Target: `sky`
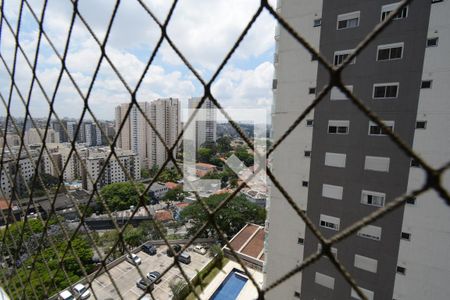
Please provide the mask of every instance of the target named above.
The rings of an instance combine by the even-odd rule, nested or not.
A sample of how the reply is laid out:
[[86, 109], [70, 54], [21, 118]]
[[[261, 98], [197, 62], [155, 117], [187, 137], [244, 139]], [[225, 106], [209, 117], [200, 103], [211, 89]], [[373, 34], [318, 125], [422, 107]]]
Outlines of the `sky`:
[[[48, 0], [43, 27], [60, 56], [56, 55], [49, 42], [43, 36], [38, 57], [36, 72], [45, 94], [36, 83], [31, 93], [30, 110], [33, 117], [48, 117], [49, 106], [45, 98], [54, 99], [54, 108], [59, 117], [80, 118], [84, 102], [78, 93], [86, 96], [101, 54], [101, 49], [80, 18], [76, 18], [66, 58], [66, 66], [80, 90], [77, 90], [66, 72], [62, 77], [60, 85], [55, 94], [55, 89], [73, 10], [72, 2], [68, 0]], [[120, 2], [111, 30], [105, 52], [114, 66], [104, 59], [90, 93], [88, 104], [97, 119], [114, 120], [114, 108], [117, 104], [130, 102], [130, 94], [113, 69], [119, 72], [129, 89], [134, 90], [161, 35], [160, 28], [145, 11], [139, 2], [134, 0], [126, 0]], [[258, 8], [260, 0], [180, 0], [175, 9], [166, 33], [205, 81], [209, 80], [233, 45], [242, 31]], [[212, 85], [213, 94], [225, 108], [270, 108], [272, 101], [271, 87], [274, 69], [273, 64], [275, 21], [265, 10], [257, 20], [237, 50]], [[136, 95], [137, 101], [151, 101], [158, 98], [173, 97], [181, 99], [182, 107], [187, 107], [187, 98], [203, 95], [203, 87], [165, 40], [156, 54], [153, 62], [144, 77]], [[99, 40], [103, 42], [115, 3], [111, 0], [79, 0], [78, 10]], [[20, 91], [12, 90], [10, 111], [15, 117], [25, 116], [25, 107], [20, 96], [27, 100], [33, 72], [19, 49], [14, 79]], [[39, 29], [29, 9], [24, 5], [19, 37], [19, 41], [30, 63], [34, 62]], [[0, 52], [10, 71], [13, 65], [15, 38], [4, 21], [1, 30]], [[172, 4], [169, 0], [149, 0], [144, 2], [162, 24]], [[9, 100], [11, 78], [5, 65], [0, 60], [0, 92], [4, 102]], [[5, 1], [5, 16], [16, 32], [20, 0]], [[30, 0], [31, 6], [36, 15], [40, 18], [43, 0]], [[0, 115], [6, 115], [6, 109], [2, 101]], [[84, 119], [92, 118], [89, 114]]]

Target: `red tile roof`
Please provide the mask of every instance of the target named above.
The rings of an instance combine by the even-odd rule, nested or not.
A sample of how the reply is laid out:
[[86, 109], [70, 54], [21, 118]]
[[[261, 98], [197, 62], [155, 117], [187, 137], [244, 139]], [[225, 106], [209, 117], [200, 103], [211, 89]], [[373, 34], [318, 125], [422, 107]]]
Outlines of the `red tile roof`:
[[162, 222], [169, 221], [173, 220], [173, 217], [171, 211], [165, 210], [157, 210], [154, 215], [154, 219]]
[[5, 210], [9, 208], [9, 202], [8, 200], [4, 198], [0, 198], [0, 208], [1, 210]]
[[179, 185], [177, 183], [171, 182], [166, 182], [165, 185], [167, 188], [171, 190], [177, 188]]

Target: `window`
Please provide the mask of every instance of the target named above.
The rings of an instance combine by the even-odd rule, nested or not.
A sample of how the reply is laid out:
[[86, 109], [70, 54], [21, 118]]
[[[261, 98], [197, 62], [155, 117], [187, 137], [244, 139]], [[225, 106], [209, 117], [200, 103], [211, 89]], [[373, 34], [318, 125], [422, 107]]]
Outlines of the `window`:
[[310, 89], [309, 87], [309, 94], [315, 94], [316, 92], [316, 88], [315, 87], [311, 87]]
[[346, 164], [346, 154], [336, 153], [332, 153], [326, 152], [325, 155], [325, 164], [326, 166], [337, 167], [345, 168]]
[[334, 289], [334, 281], [335, 281], [333, 277], [317, 272], [315, 274], [315, 283], [316, 283], [322, 286], [326, 287], [330, 289]]
[[413, 167], [420, 167], [420, 163], [416, 160], [415, 159], [411, 159], [410, 166]]
[[[382, 6], [381, 13], [381, 21], [384, 21], [389, 15], [391, 13], [398, 8], [398, 7], [400, 3], [391, 3], [393, 4], [384, 5]], [[406, 18], [408, 13], [408, 6], [404, 6], [400, 11], [393, 19], [393, 20], [397, 20]]]
[[[369, 300], [373, 300], [374, 298], [374, 292], [371, 291], [363, 288], [359, 286], [359, 288], [367, 298]], [[351, 297], [355, 299], [361, 299], [357, 293], [354, 289], [351, 289]]]
[[328, 123], [328, 133], [331, 134], [348, 134], [349, 128], [349, 121], [343, 120], [330, 120]]
[[[347, 57], [355, 50], [352, 49], [348, 49], [350, 50], [342, 50], [334, 52], [334, 59], [333, 61], [335, 66], [342, 64]], [[350, 64], [354, 64], [356, 62], [356, 58], [353, 58]]]
[[396, 270], [398, 274], [399, 273], [400, 274], [405, 275], [406, 271], [406, 268], [405, 267], [397, 266]]
[[358, 236], [365, 238], [379, 241], [381, 238], [382, 228], [377, 226], [371, 225], [367, 225], [359, 230], [357, 233]]
[[308, 181], [302, 181], [302, 186], [304, 187], [308, 187]]
[[426, 127], [427, 121], [416, 121], [416, 129], [426, 129]]
[[401, 239], [406, 240], [408, 240], [409, 242], [411, 235], [410, 233], [402, 232], [401, 233]]
[[437, 3], [443, 2], [445, 0], [431, 0], [431, 2], [432, 4]]
[[338, 15], [337, 20], [337, 29], [345, 29], [358, 27], [359, 25], [360, 11], [355, 11], [357, 12], [345, 13], [347, 14]]
[[312, 119], [308, 119], [307, 121], [306, 119], [306, 126], [311, 127], [313, 126], [313, 120]]
[[416, 199], [415, 197], [411, 197], [407, 199], [406, 202], [407, 204], [411, 205], [415, 205], [416, 203]]
[[276, 90], [274, 89], [277, 89], [277, 79], [273, 79], [272, 88], [272, 89]]
[[328, 198], [339, 200], [342, 200], [343, 194], [343, 187], [341, 186], [331, 185], [327, 184], [323, 184], [322, 189], [322, 196]]
[[318, 56], [316, 54], [312, 54], [311, 61], [317, 61], [318, 60]]
[[304, 156], [307, 157], [311, 157], [311, 151], [304, 151]]
[[438, 37], [433, 37], [435, 38], [428, 38], [426, 44], [427, 47], [436, 47], [438, 44]]
[[[381, 127], [375, 123], [371, 121], [369, 123], [369, 135], [372, 135], [383, 136], [387, 134], [387, 131], [386, 131]], [[393, 131], [394, 129], [395, 122], [393, 121], [383, 121], [384, 125], [390, 130]]]
[[300, 292], [296, 291], [294, 293], [294, 297], [299, 298], [300, 298]]
[[423, 80], [421, 83], [421, 89], [427, 89], [431, 88], [432, 84], [432, 80]]
[[364, 270], [374, 273], [378, 272], [377, 271], [377, 260], [371, 258], [356, 254], [354, 258], [354, 266], [360, 269]]
[[366, 156], [365, 159], [364, 169], [367, 170], [383, 172], [389, 172], [389, 170], [390, 158], [388, 157], [368, 156]]
[[381, 45], [377, 47], [377, 60], [379, 61], [388, 60], [392, 60], [401, 59], [403, 54], [404, 43], [397, 43], [395, 44]]
[[322, 214], [320, 214], [320, 227], [328, 228], [329, 229], [338, 231], [340, 226], [340, 219], [338, 218]]
[[321, 22], [322, 20], [320, 17], [319, 19], [315, 19], [313, 25], [313, 27], [317, 27], [321, 26]]
[[[331, 90], [330, 95], [330, 100], [348, 100], [347, 96], [338, 88], [337, 87], [333, 87]], [[346, 85], [345, 87], [352, 92], [353, 92], [353, 86], [351, 85]]]
[[397, 98], [398, 94], [399, 87], [399, 83], [388, 83], [384, 84], [374, 84], [373, 87], [373, 99]]
[[385, 202], [385, 194], [383, 193], [376, 192], [363, 190], [362, 193], [361, 199], [361, 203], [368, 205], [380, 207], [383, 207]]
[[303, 246], [304, 242], [304, 238], [298, 238], [298, 239], [297, 243], [300, 244], [302, 244]]

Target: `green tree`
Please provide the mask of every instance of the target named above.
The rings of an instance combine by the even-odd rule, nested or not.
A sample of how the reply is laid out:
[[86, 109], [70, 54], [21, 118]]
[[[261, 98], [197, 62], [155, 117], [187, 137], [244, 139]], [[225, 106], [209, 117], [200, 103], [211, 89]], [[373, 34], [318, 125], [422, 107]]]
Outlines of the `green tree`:
[[[112, 211], [129, 209], [133, 205], [135, 206], [139, 204], [139, 194], [143, 192], [145, 188], [143, 184], [137, 184], [137, 190], [131, 182], [120, 182], [118, 183], [113, 183], [106, 186], [101, 189], [100, 193], [103, 198], [108, 206]], [[103, 207], [100, 202], [99, 204], [101, 209]]]
[[200, 162], [206, 163], [210, 163], [213, 156], [214, 155], [213, 150], [212, 150], [208, 148], [202, 147], [198, 149], [197, 153], [197, 157]]
[[149, 169], [147, 168], [142, 168], [141, 171], [141, 178], [147, 179], [145, 178], [149, 178], [151, 177], [150, 173], [151, 174]]
[[183, 191], [183, 188], [179, 186], [175, 188], [167, 191], [163, 198], [164, 201], [176, 201], [178, 202], [183, 201], [187, 193]]
[[254, 163], [254, 156], [250, 153], [248, 152], [246, 148], [242, 147], [238, 147], [235, 152], [235, 155], [248, 167], [253, 165]]
[[[139, 224], [139, 228], [141, 228], [145, 235], [146, 240], [158, 240], [162, 239], [162, 235], [166, 235], [167, 234], [167, 230], [163, 224], [159, 221], [155, 220], [154, 222], [150, 221], [146, 221], [142, 222]], [[156, 229], [157, 225], [160, 231], [160, 232]], [[162, 234], [160, 234], [161, 231]]]
[[159, 169], [159, 166], [155, 164], [156, 165], [153, 165], [149, 171], [150, 178], [151, 177], [153, 178], [157, 173]]
[[140, 245], [144, 242], [146, 241], [146, 235], [143, 229], [139, 227], [133, 227], [129, 225], [124, 231], [123, 235], [123, 239], [127, 246], [134, 248]]
[[172, 292], [173, 296], [172, 300], [173, 299], [176, 300], [180, 300], [185, 298], [182, 293], [186, 286], [186, 284], [184, 281], [176, 279], [176, 280], [170, 282], [169, 286]]
[[181, 176], [174, 167], [169, 169], [164, 169], [158, 177], [158, 181], [165, 182], [175, 182], [181, 179]]
[[218, 152], [223, 153], [224, 153], [228, 152], [232, 150], [231, 143], [231, 137], [227, 136], [222, 136], [224, 137], [221, 137], [216, 140], [217, 148]]
[[[248, 222], [260, 224], [264, 224], [266, 213], [265, 209], [248, 201], [244, 196], [240, 195], [235, 197], [219, 210], [219, 211], [215, 216], [215, 221], [220, 228], [230, 237], [235, 234]], [[190, 220], [192, 225], [188, 230], [188, 237], [198, 231], [203, 224], [208, 220], [208, 215], [203, 208], [200, 203], [196, 202], [183, 209], [181, 216], [184, 221]], [[229, 194], [212, 195], [204, 200], [208, 206], [212, 209], [216, 208]], [[212, 225], [208, 225], [207, 229], [203, 232], [203, 236], [209, 236], [218, 237], [217, 233]]]

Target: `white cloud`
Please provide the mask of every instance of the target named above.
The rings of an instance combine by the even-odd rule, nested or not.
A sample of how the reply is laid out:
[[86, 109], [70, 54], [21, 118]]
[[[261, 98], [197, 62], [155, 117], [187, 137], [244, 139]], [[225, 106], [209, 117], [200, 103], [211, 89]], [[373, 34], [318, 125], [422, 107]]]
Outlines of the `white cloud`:
[[[214, 70], [229, 50], [256, 10], [260, 2], [256, 0], [249, 1], [235, 0], [230, 1], [184, 0], [176, 7], [168, 32], [182, 52], [191, 61], [202, 76]], [[269, 62], [262, 62], [253, 69], [248, 67], [253, 61], [273, 48], [274, 21], [267, 13], [263, 13], [250, 31], [230, 63], [222, 72], [212, 87], [214, 93], [224, 106], [256, 107], [266, 107], [270, 105], [272, 97], [271, 86], [274, 66]], [[106, 53], [129, 86], [133, 89], [141, 75], [160, 35], [159, 29], [136, 1], [121, 1], [106, 49]], [[195, 78], [165, 42], [145, 77], [137, 95], [139, 101], [150, 101], [159, 97], [177, 97], [183, 100], [203, 93]], [[76, 20], [66, 62], [67, 67], [84, 94], [86, 92], [101, 53], [100, 48], [81, 22]], [[96, 115], [101, 119], [112, 119], [114, 115], [114, 105], [129, 101], [130, 96], [108, 63], [104, 59], [88, 103]], [[44, 25], [45, 30], [62, 55], [72, 11], [70, 2], [51, 0], [49, 4]], [[80, 0], [79, 9], [100, 40], [103, 39], [113, 6], [109, 0]], [[39, 59], [38, 75], [49, 97], [51, 97], [61, 63], [43, 37]], [[55, 107], [59, 116], [79, 117], [83, 104], [80, 97], [65, 74], [58, 92]], [[37, 26], [27, 26], [22, 29], [21, 40], [32, 62], [37, 36]], [[170, 1], [159, 0], [146, 2], [160, 20], [163, 22], [170, 6]], [[38, 116], [48, 115], [48, 106], [41, 93], [33, 93], [32, 112]], [[22, 88], [29, 86], [30, 68], [22, 60], [17, 69], [16, 79]], [[13, 53], [14, 41], [3, 33], [1, 47], [9, 64], [13, 59], [6, 54]], [[0, 65], [0, 77], [8, 78], [3, 72], [4, 67]], [[0, 89], [4, 97], [7, 90], [6, 85]], [[24, 109], [17, 107], [16, 114], [22, 114]], [[39, 14], [39, 5], [35, 5], [36, 13]]]

